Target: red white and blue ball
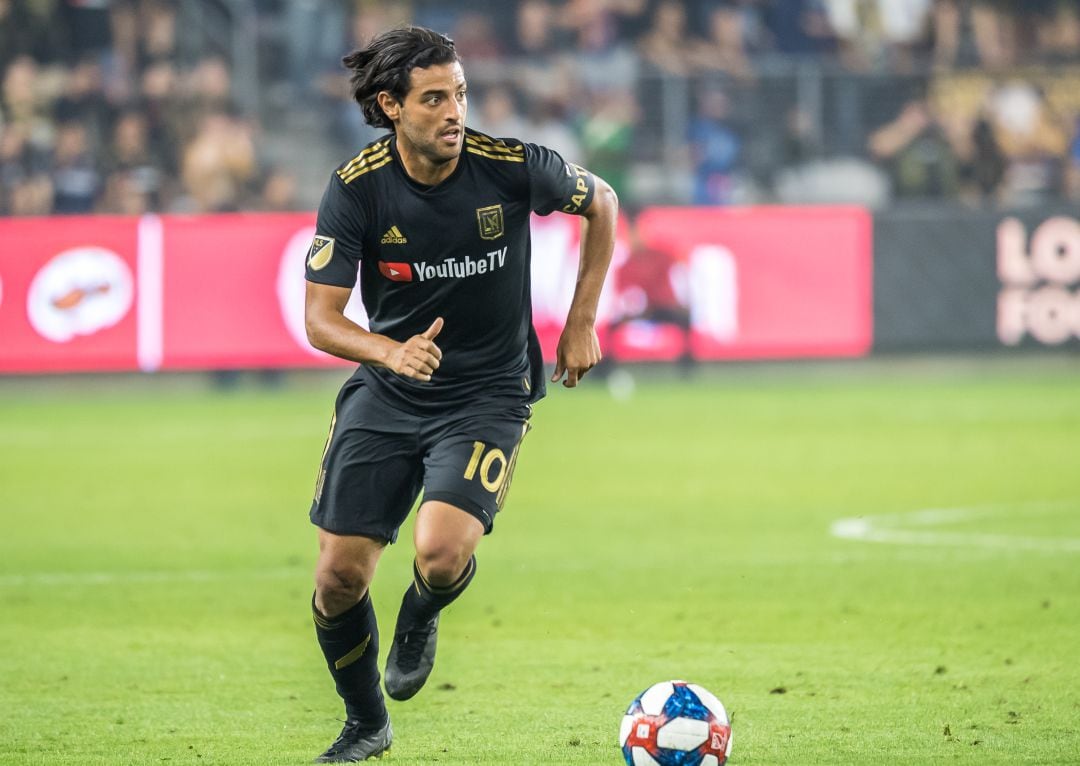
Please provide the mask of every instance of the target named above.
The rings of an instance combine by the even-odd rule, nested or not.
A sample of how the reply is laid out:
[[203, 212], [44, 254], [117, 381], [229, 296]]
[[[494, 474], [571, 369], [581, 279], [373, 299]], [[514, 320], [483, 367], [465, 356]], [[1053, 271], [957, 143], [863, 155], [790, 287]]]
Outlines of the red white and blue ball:
[[620, 727], [620, 743], [627, 766], [723, 766], [731, 753], [732, 740], [730, 721], [723, 705], [715, 696], [701, 686], [680, 681], [670, 681], [655, 684], [640, 694], [630, 705]]

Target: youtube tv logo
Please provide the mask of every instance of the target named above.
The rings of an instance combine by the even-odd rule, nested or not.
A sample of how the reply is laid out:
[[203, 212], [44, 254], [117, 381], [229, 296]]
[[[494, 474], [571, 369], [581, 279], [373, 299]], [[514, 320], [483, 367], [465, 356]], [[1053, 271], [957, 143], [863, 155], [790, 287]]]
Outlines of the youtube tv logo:
[[379, 261], [378, 266], [380, 273], [387, 278], [393, 281], [404, 282], [409, 282], [413, 281], [413, 273], [411, 265], [407, 263], [399, 263]]

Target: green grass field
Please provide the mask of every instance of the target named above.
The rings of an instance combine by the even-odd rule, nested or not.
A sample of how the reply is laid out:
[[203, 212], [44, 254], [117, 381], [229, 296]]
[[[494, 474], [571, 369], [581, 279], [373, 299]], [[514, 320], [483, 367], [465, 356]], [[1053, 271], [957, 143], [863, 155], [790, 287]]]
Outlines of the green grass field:
[[[691, 383], [641, 380], [629, 401], [616, 401], [601, 382], [551, 394], [537, 409], [506, 510], [479, 551], [479, 575], [467, 595], [444, 615], [439, 658], [429, 686], [410, 703], [389, 703], [397, 735], [390, 764], [618, 764], [617, 727], [627, 703], [652, 682], [682, 677], [714, 690], [734, 716], [733, 764], [1080, 764], [1080, 367], [1075, 362], [1025, 372], [1016, 365], [916, 366], [900, 363], [719, 369]], [[337, 381], [307, 379], [281, 390], [220, 392], [150, 381], [112, 391], [74, 379], [63, 386], [0, 382], [0, 764], [301, 764], [336, 737], [341, 711], [313, 635], [309, 609], [315, 536], [306, 515]], [[385, 555], [373, 592], [386, 638], [410, 570], [410, 531]], [[829, 532], [840, 518], [863, 539], [839, 538]]]

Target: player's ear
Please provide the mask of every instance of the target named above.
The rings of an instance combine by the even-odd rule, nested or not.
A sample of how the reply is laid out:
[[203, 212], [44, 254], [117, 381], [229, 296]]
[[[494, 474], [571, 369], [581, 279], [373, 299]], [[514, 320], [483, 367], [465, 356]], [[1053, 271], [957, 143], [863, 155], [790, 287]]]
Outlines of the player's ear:
[[376, 98], [378, 104], [390, 121], [397, 121], [400, 115], [400, 104], [394, 96], [389, 92], [384, 90], [377, 93]]

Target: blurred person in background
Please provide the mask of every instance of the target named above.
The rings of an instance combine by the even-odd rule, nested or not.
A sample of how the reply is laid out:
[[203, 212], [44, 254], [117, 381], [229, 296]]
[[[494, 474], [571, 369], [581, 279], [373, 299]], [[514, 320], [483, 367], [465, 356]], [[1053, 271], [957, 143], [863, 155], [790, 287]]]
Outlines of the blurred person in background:
[[945, 67], [979, 65], [997, 71], [1015, 63], [1018, 51], [1016, 41], [1016, 13], [1025, 10], [1011, 0], [936, 0], [933, 10], [934, 59], [936, 64]]
[[15, 216], [47, 215], [52, 209], [52, 183], [48, 172], [49, 160], [45, 152], [35, 148], [28, 139], [28, 130], [25, 125], [8, 123], [0, 127], [0, 214]]
[[520, 111], [515, 93], [510, 85], [499, 84], [488, 89], [481, 101], [475, 123], [478, 130], [495, 137], [528, 136], [527, 123], [520, 117]]
[[699, 95], [697, 114], [691, 121], [688, 128], [688, 146], [694, 181], [693, 203], [700, 205], [726, 205], [732, 202], [735, 183], [735, 174], [739, 167], [743, 144], [742, 138], [731, 118], [730, 100], [726, 91], [714, 85], [707, 85]]
[[[691, 315], [688, 303], [684, 298], [688, 292], [680, 282], [685, 282], [685, 267], [671, 250], [652, 246], [643, 237], [635, 215], [628, 218], [630, 222], [628, 235], [629, 245], [626, 257], [613, 272], [617, 309], [616, 319], [609, 325], [609, 337], [614, 338], [621, 329], [634, 323], [646, 323], [652, 325], [667, 325], [677, 328], [680, 334], [680, 350], [677, 361], [683, 374], [689, 373], [695, 366], [691, 341]], [[610, 364], [603, 372], [610, 375]]]
[[[361, 365], [339, 394], [309, 515], [319, 531], [319, 554], [312, 608], [317, 638], [346, 710], [346, 726], [318, 762], [352, 762], [382, 755], [394, 737], [379, 683], [377, 620], [368, 589], [384, 547], [393, 542], [423, 488], [414, 528], [414, 577], [401, 602], [385, 672], [386, 693], [398, 700], [410, 699], [425, 684], [434, 664], [440, 611], [460, 596], [477, 572], [474, 552], [502, 506], [534, 403], [544, 395], [545, 375], [539, 343], [531, 323], [529, 215], [558, 211], [585, 216], [579, 274], [550, 380], [572, 388], [600, 359], [595, 317], [615, 238], [618, 202], [607, 183], [545, 147], [512, 139], [498, 140], [466, 128], [466, 80], [452, 41], [426, 28], [411, 27], [389, 30], [343, 60], [353, 74], [354, 95], [368, 121], [392, 134], [369, 145], [333, 174], [320, 205], [315, 237], [307, 258], [306, 327], [312, 346]], [[358, 281], [371, 329], [366, 331], [343, 315]]]
[[800, 57], [816, 57], [833, 53], [837, 44], [836, 35], [830, 24], [824, 0], [777, 0], [766, 3], [761, 12], [765, 29], [771, 39], [772, 48], [781, 55]]
[[54, 63], [64, 54], [65, 47], [61, 39], [63, 33], [62, 26], [49, 16], [52, 10], [48, 2], [36, 3], [20, 0], [0, 0], [0, 72], [5, 71], [12, 61], [21, 56], [26, 56], [40, 63]]
[[579, 137], [571, 127], [567, 117], [568, 105], [561, 99], [549, 98], [541, 99], [537, 98], [529, 105], [526, 120], [526, 126], [522, 135], [531, 142], [538, 143], [554, 150], [564, 157], [582, 157], [584, 153]]
[[956, 197], [960, 189], [960, 161], [955, 140], [938, 111], [923, 92], [905, 104], [893, 120], [874, 131], [869, 137], [868, 146], [871, 156], [888, 170], [892, 183], [893, 193], [897, 198], [922, 199], [938, 197]]
[[1069, 139], [1062, 123], [1040, 89], [1032, 83], [1021, 79], [1013, 79], [992, 90], [988, 97], [986, 110], [997, 141], [1007, 161], [1002, 190], [1003, 203], [1013, 205], [1028, 205], [1052, 200], [1060, 196], [1063, 189], [1064, 168]]
[[687, 75], [693, 70], [689, 43], [690, 37], [687, 12], [684, 3], [674, 0], [662, 0], [655, 7], [648, 30], [639, 41], [639, 50], [644, 62], [655, 72], [671, 75]]
[[67, 77], [63, 93], [54, 106], [53, 115], [58, 122], [79, 122], [86, 128], [91, 145], [97, 147], [106, 141], [114, 115], [114, 108], [106, 96], [104, 85], [104, 76], [99, 62], [94, 59], [85, 59], [78, 62], [70, 71]]
[[111, 142], [105, 154], [104, 167], [106, 189], [104, 207], [111, 212], [131, 214], [135, 211], [146, 211], [163, 209], [166, 196], [166, 179], [163, 171], [164, 162], [156, 153], [150, 141], [150, 126], [144, 113], [135, 109], [129, 109], [120, 115], [114, 126]]
[[584, 16], [577, 30], [576, 45], [572, 57], [575, 68], [575, 78], [579, 86], [587, 91], [608, 90], [619, 90], [628, 91], [633, 88], [638, 76], [637, 58], [631, 46], [617, 37], [617, 25], [615, 16], [602, 5], [597, 5], [597, 12]]
[[53, 212], [57, 214], [85, 214], [93, 211], [96, 199], [102, 184], [101, 174], [84, 125], [79, 122], [66, 122], [58, 126], [51, 165], [51, 172], [53, 191]]
[[976, 119], [973, 126], [963, 168], [964, 177], [968, 184], [967, 194], [976, 204], [995, 203], [999, 200], [1006, 169], [1006, 159], [997, 140], [992, 124], [985, 114], [980, 114]]
[[1080, 202], [1080, 114], [1073, 120], [1073, 135], [1071, 140], [1066, 169], [1066, 187], [1068, 199], [1074, 202]]
[[747, 18], [751, 9], [731, 0], [726, 2], [718, 3], [706, 13], [704, 37], [696, 41], [691, 48], [691, 61], [696, 69], [706, 72], [720, 72], [739, 79], [749, 79], [754, 75], [747, 52]]
[[240, 209], [248, 195], [248, 185], [256, 176], [257, 167], [255, 146], [251, 126], [245, 121], [222, 112], [212, 112], [202, 117], [195, 135], [182, 151], [181, 176], [187, 198], [179, 201], [184, 212], [232, 212]]
[[632, 91], [612, 88], [594, 92], [588, 100], [580, 129], [581, 141], [585, 159], [592, 171], [605, 179], [622, 199], [629, 196], [627, 177], [629, 169], [628, 159], [633, 153], [635, 128], [638, 118], [638, 109]]
[[273, 168], [266, 173], [261, 184], [261, 190], [257, 206], [259, 210], [273, 212], [286, 212], [302, 210], [303, 208], [297, 201], [297, 180], [293, 174], [281, 168]]

